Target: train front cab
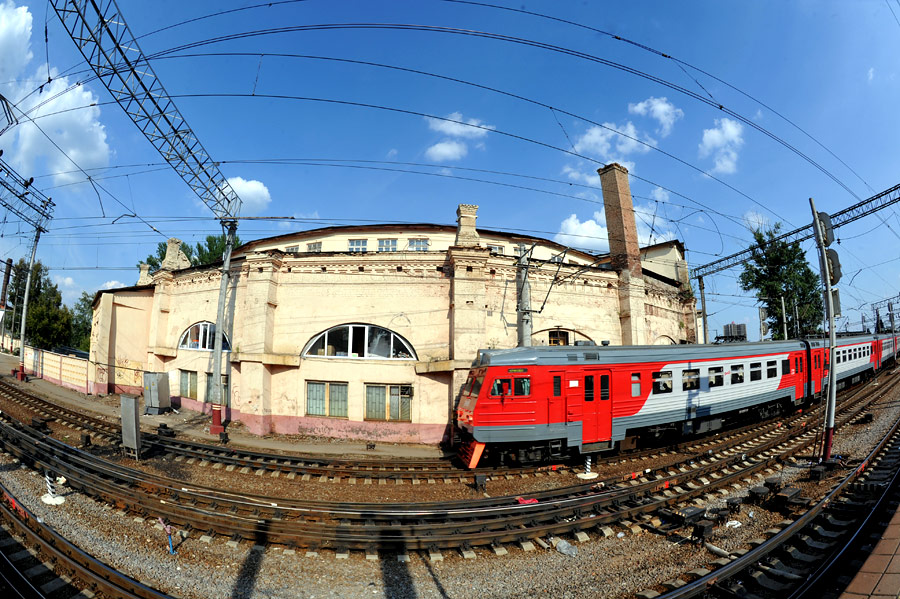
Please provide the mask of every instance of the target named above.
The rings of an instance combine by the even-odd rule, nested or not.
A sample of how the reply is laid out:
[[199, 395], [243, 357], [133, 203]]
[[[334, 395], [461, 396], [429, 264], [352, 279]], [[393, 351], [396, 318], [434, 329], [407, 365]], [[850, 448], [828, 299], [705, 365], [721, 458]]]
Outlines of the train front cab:
[[496, 459], [505, 457], [519, 463], [539, 462], [566, 457], [575, 448], [593, 451], [611, 449], [612, 389], [612, 370], [601, 365], [580, 365], [575, 367], [531, 365], [527, 367], [492, 366], [473, 370], [463, 390], [457, 411], [457, 423], [463, 437], [459, 455], [468, 468], [476, 467], [488, 443]]

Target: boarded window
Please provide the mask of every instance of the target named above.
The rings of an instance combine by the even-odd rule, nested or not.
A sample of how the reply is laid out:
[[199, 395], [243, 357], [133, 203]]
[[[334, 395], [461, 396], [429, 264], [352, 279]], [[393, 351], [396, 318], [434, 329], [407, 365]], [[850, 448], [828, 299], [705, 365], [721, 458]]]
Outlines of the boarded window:
[[672, 382], [672, 371], [660, 371], [652, 373], [653, 387], [653, 394], [671, 393], [673, 389]]
[[181, 397], [196, 399], [198, 398], [197, 393], [197, 372], [195, 371], [180, 370], [180, 393]]
[[724, 382], [724, 367], [709, 367], [708, 373], [709, 387], [712, 388], [716, 387], [723, 386]]

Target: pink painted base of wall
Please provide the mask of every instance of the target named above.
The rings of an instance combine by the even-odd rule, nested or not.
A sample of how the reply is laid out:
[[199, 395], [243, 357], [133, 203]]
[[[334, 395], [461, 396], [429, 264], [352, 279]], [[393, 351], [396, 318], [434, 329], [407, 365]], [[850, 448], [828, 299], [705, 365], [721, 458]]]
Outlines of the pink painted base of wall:
[[[64, 381], [56, 379], [52, 377], [44, 376], [39, 378], [68, 389], [73, 390], [83, 393], [88, 393], [87, 385], [79, 385]], [[30, 376], [34, 376], [34, 373], [26, 369], [26, 373], [30, 375]]]
[[[446, 440], [449, 434], [449, 426], [442, 424], [426, 424], [379, 422], [359, 422], [333, 418], [305, 417], [278, 415], [263, 416], [252, 414], [244, 414], [237, 410], [225, 407], [223, 418], [230, 422], [239, 422], [246, 426], [249, 432], [256, 435], [263, 435], [271, 433], [286, 434], [300, 434], [347, 439], [362, 439], [370, 441], [403, 443], [436, 444]], [[211, 414], [211, 404], [184, 397], [172, 397], [172, 406], [206, 414]]]

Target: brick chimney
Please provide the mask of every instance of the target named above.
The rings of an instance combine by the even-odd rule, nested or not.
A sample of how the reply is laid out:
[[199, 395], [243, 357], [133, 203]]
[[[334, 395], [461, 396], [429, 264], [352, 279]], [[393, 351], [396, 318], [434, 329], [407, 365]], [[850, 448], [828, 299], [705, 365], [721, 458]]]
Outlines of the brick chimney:
[[612, 266], [619, 272], [619, 316], [623, 345], [640, 345], [646, 342], [645, 301], [645, 293], [636, 227], [627, 169], [616, 163], [598, 169], [604, 202]]
[[600, 177], [608, 232], [610, 253], [612, 265], [618, 270], [627, 270], [632, 277], [641, 277], [642, 273], [638, 240], [627, 169], [615, 162], [598, 170]]

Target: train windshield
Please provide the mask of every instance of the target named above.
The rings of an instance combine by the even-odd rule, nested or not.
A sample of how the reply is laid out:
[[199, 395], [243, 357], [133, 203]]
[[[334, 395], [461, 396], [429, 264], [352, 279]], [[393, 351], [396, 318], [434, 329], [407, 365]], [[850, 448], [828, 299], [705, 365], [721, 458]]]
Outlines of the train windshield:
[[483, 384], [485, 378], [484, 373], [477, 375], [473, 373], [471, 385], [469, 389], [469, 395], [473, 397], [477, 397]]

